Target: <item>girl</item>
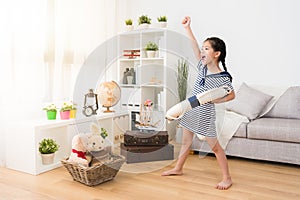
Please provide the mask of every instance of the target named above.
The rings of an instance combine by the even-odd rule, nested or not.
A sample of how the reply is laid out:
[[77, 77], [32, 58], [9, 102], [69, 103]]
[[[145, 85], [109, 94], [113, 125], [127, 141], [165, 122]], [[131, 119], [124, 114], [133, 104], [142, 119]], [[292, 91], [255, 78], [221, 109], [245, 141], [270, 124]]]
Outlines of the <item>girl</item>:
[[[216, 117], [215, 114], [215, 108], [214, 103], [222, 103], [234, 99], [235, 95], [231, 84], [232, 78], [228, 72], [225, 64], [226, 50], [225, 43], [220, 39], [215, 37], [207, 38], [204, 42], [201, 50], [200, 50], [195, 37], [190, 26], [192, 20], [188, 16], [183, 19], [182, 23], [187, 32], [188, 36], [191, 40], [194, 53], [199, 62], [198, 67], [198, 75], [193, 88], [193, 95], [224, 85], [228, 85], [233, 91], [226, 96], [209, 103], [201, 105], [187, 112], [180, 120], [180, 124], [183, 128], [182, 146], [180, 152], [177, 162], [174, 168], [161, 174], [164, 176], [175, 175], [183, 175], [183, 166], [189, 154], [189, 152], [193, 139], [194, 133], [204, 135], [209, 145], [216, 157], [222, 172], [223, 177], [222, 181], [217, 184], [215, 188], [222, 190], [228, 189], [232, 184], [232, 182], [228, 167], [227, 159], [225, 154], [217, 139], [217, 136], [215, 122]], [[222, 71], [219, 65], [221, 61], [224, 71]]]

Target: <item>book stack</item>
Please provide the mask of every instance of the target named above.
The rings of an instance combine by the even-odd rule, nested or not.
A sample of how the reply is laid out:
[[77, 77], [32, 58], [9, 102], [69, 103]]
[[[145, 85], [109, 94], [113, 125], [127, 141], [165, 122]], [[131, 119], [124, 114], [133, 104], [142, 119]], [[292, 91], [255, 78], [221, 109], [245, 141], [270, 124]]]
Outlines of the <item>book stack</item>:
[[134, 59], [139, 56], [140, 56], [140, 50], [136, 49], [129, 49], [127, 50], [123, 50], [123, 56], [130, 59]]

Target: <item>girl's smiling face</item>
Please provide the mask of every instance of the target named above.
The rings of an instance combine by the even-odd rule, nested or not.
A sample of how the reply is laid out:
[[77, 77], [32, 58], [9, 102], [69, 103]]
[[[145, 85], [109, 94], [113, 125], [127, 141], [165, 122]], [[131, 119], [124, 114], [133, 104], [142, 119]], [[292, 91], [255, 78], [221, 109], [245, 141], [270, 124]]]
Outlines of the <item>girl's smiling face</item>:
[[204, 65], [212, 64], [213, 63], [217, 64], [218, 62], [218, 57], [220, 56], [220, 52], [218, 51], [214, 51], [214, 50], [211, 45], [209, 41], [205, 41], [203, 44], [201, 51], [201, 60]]

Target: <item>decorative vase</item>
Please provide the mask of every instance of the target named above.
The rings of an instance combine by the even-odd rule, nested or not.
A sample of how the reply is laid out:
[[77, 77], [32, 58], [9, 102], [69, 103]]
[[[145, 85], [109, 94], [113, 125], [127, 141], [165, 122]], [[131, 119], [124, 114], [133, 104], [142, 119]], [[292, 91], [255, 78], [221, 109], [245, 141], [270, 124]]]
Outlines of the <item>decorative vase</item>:
[[76, 111], [78, 110], [73, 110], [75, 109], [71, 110], [70, 111], [70, 118], [76, 118]]
[[52, 154], [41, 154], [42, 162], [43, 165], [47, 165], [55, 163], [54, 162], [54, 157], [55, 153], [50, 153]]
[[70, 110], [66, 111], [61, 111], [60, 113], [60, 117], [63, 121], [64, 120], [70, 119]]
[[55, 120], [56, 118], [57, 111], [47, 111], [47, 119], [50, 120]]
[[154, 58], [156, 53], [156, 51], [147, 50], [146, 52], [147, 56], [147, 58]]

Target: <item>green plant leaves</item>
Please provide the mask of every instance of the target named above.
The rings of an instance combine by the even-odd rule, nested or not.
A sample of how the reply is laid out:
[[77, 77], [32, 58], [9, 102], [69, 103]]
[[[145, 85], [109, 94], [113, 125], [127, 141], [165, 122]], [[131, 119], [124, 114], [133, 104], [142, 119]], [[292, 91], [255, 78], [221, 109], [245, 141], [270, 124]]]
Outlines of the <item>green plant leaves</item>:
[[57, 144], [55, 140], [48, 138], [44, 139], [39, 143], [39, 152], [42, 154], [49, 154], [54, 153], [59, 150], [59, 145]]
[[177, 72], [177, 86], [179, 98], [180, 102], [186, 99], [187, 89], [187, 83], [189, 67], [187, 60], [180, 59], [179, 61], [178, 59]]

